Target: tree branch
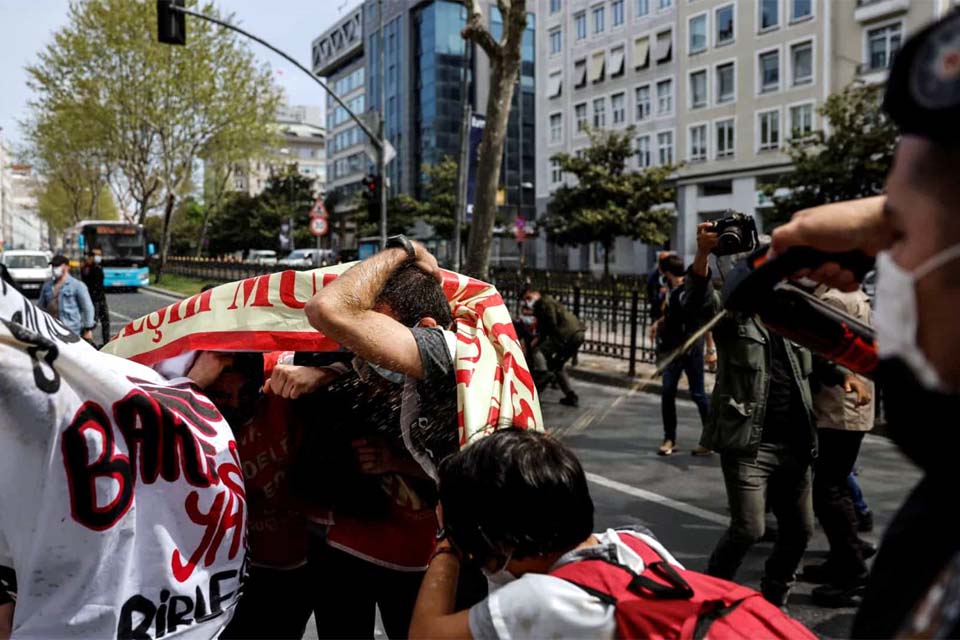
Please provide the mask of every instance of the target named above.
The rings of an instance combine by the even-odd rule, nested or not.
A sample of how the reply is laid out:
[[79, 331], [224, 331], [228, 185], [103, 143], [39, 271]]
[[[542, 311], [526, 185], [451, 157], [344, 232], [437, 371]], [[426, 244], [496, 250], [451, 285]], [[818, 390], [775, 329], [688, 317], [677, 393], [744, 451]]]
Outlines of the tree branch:
[[464, 39], [474, 42], [483, 49], [492, 62], [501, 56], [501, 47], [483, 24], [483, 14], [482, 7], [479, 0], [464, 0], [464, 4], [468, 10], [468, 17], [466, 25], [461, 34]]

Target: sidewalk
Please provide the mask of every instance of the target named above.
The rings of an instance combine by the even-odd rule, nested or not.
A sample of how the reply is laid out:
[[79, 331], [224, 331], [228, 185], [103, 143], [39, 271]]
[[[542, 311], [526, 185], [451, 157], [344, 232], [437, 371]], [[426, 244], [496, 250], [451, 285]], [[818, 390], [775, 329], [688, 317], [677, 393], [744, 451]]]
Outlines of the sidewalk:
[[[662, 390], [662, 380], [660, 376], [654, 377], [656, 367], [653, 363], [638, 362], [636, 366], [636, 375], [632, 377], [628, 375], [629, 363], [623, 360], [589, 354], [579, 354], [577, 366], [568, 366], [568, 373], [575, 379], [624, 388], [632, 388], [649, 393], [660, 394]], [[678, 398], [691, 399], [686, 376], [681, 376], [678, 388]], [[715, 373], [706, 372], [705, 377], [705, 388], [709, 391], [714, 387]]]

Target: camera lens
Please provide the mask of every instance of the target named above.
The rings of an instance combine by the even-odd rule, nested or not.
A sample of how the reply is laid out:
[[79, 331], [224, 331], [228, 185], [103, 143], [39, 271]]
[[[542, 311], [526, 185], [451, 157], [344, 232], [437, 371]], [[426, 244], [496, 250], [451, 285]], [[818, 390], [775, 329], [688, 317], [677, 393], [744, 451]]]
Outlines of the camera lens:
[[736, 253], [742, 245], [743, 241], [739, 228], [735, 227], [729, 227], [721, 233], [718, 238], [718, 248], [725, 253]]

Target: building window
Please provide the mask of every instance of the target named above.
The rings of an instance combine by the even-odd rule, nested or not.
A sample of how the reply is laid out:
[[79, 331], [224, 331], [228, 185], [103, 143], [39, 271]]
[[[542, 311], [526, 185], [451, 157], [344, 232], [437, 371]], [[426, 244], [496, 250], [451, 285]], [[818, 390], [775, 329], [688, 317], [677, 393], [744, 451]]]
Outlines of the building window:
[[602, 6], [598, 6], [593, 9], [594, 34], [598, 34], [603, 32], [605, 28], [605, 8]]
[[691, 162], [705, 161], [707, 158], [707, 125], [697, 125], [689, 128], [689, 144], [688, 157]]
[[813, 83], [813, 46], [812, 42], [806, 42], [791, 46], [791, 52], [793, 83], [794, 86]]
[[611, 78], [623, 75], [625, 66], [625, 54], [624, 47], [620, 46], [610, 50], [610, 66], [609, 73]]
[[775, 50], [760, 54], [758, 59], [759, 65], [760, 92], [763, 93], [779, 90], [779, 51]]
[[672, 57], [672, 30], [668, 30], [657, 34], [657, 40], [656, 44], [657, 48], [655, 55], [657, 63], [661, 64], [669, 62]]
[[593, 124], [594, 128], [603, 129], [606, 125], [606, 112], [605, 110], [606, 102], [605, 98], [598, 98], [593, 101]]
[[585, 86], [587, 81], [587, 64], [585, 59], [581, 60], [575, 61], [574, 76], [574, 87], [579, 89]]
[[662, 132], [657, 135], [659, 158], [659, 165], [672, 165], [674, 161], [673, 144], [673, 134], [672, 130], [667, 132]]
[[622, 25], [624, 21], [624, 0], [613, 0], [611, 5], [612, 19], [612, 26], [615, 27]]
[[779, 148], [780, 138], [779, 110], [765, 111], [758, 114], [759, 122], [760, 141], [759, 150], [769, 150]]
[[672, 0], [658, 0], [658, 10], [662, 11], [668, 9], [672, 6]]
[[689, 31], [688, 54], [694, 54], [707, 50], [707, 14], [702, 14], [689, 19]]
[[902, 33], [902, 25], [898, 23], [869, 31], [867, 37], [869, 61], [869, 69], [873, 71], [887, 69], [892, 62], [893, 57], [900, 48]]
[[574, 17], [576, 37], [578, 41], [587, 37], [587, 25], [585, 12], [579, 12]]
[[550, 13], [553, 14], [559, 12], [561, 9], [561, 0], [550, 0]]
[[643, 136], [638, 138], [637, 137], [636, 145], [638, 166], [641, 168], [648, 168], [651, 164], [650, 140], [649, 136]]
[[802, 138], [812, 133], [813, 129], [813, 104], [806, 104], [790, 107], [791, 136], [794, 138]]
[[621, 125], [625, 123], [625, 93], [619, 93], [613, 95], [611, 98], [611, 108], [614, 125]]
[[673, 81], [669, 79], [657, 82], [658, 112], [658, 116], [666, 115], [672, 113], [673, 91]]
[[717, 158], [732, 157], [734, 154], [734, 119], [725, 120], [717, 122], [715, 126], [716, 134], [716, 152]]
[[562, 180], [562, 170], [560, 164], [558, 160], [553, 159], [550, 161], [551, 177], [551, 184], [559, 184]]
[[791, 21], [798, 21], [812, 16], [813, 6], [812, 0], [791, 0]]
[[586, 102], [575, 105], [576, 130], [578, 133], [585, 130], [588, 124], [587, 109]]
[[548, 98], [555, 98], [560, 96], [562, 92], [562, 72], [551, 73], [548, 79]]
[[649, 63], [649, 38], [645, 36], [634, 39], [634, 61], [635, 69], [640, 70], [648, 67]]
[[707, 106], [707, 70], [690, 73], [690, 89], [691, 103], [690, 105], [692, 109], [701, 108]]
[[717, 99], [717, 103], [720, 104], [733, 101], [735, 98], [735, 64], [732, 62], [717, 66], [716, 71]]
[[550, 54], [557, 54], [561, 52], [562, 48], [562, 33], [560, 29], [556, 28], [550, 32], [549, 36], [550, 48]]
[[759, 23], [761, 31], [774, 28], [778, 26], [780, 21], [779, 14], [779, 10], [780, 0], [759, 0]]
[[734, 39], [734, 5], [727, 5], [716, 9], [715, 16], [716, 38], [715, 45], [718, 46], [732, 42]]
[[636, 16], [640, 17], [648, 15], [650, 10], [650, 0], [636, 0]]
[[605, 52], [601, 50], [592, 54], [590, 61], [589, 78], [590, 82], [595, 83], [602, 81], [604, 77], [605, 60], [606, 56]]
[[550, 143], [558, 143], [562, 142], [562, 114], [552, 114], [550, 117]]
[[650, 87], [648, 84], [635, 89], [636, 114], [635, 119], [639, 122], [649, 119], [651, 114]]

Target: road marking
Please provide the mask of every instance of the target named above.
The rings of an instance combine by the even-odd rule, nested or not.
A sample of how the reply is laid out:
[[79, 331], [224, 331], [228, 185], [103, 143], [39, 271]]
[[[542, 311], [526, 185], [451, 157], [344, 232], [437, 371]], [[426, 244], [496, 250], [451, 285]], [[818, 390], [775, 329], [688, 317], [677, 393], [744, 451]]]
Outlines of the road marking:
[[729, 525], [729, 517], [713, 512], [646, 490], [635, 487], [592, 473], [587, 472], [586, 477], [590, 482], [616, 491], [670, 508], [680, 512], [685, 513], [716, 524], [725, 526]]
[[128, 322], [131, 322], [135, 319], [126, 315], [118, 313], [119, 312], [109, 311], [110, 315], [114, 316]]

